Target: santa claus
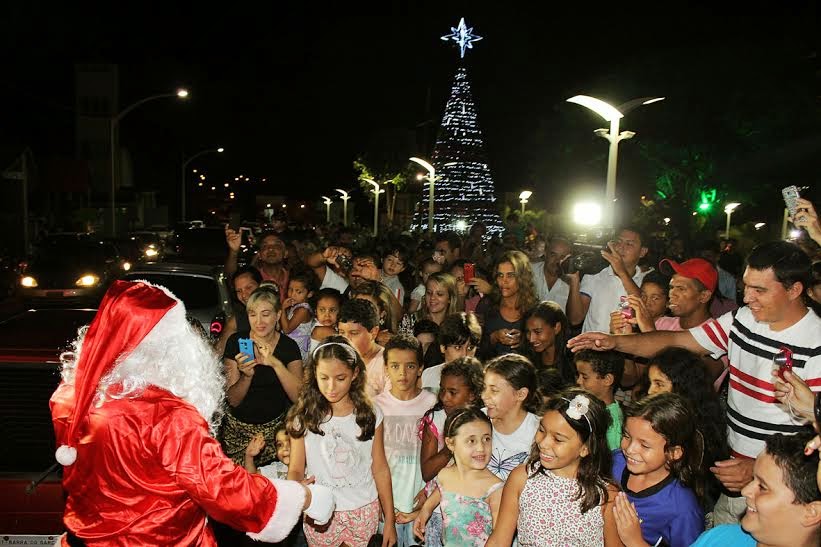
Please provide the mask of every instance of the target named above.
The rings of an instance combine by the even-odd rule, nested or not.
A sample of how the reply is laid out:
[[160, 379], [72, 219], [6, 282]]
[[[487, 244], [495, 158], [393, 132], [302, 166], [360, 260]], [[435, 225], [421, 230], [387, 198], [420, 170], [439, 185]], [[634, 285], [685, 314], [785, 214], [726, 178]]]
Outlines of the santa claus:
[[208, 520], [209, 516], [262, 541], [276, 542], [285, 538], [304, 512], [319, 523], [329, 520], [333, 510], [333, 496], [327, 488], [250, 474], [227, 458], [212, 434], [219, 420], [225, 388], [220, 363], [207, 344], [188, 324], [183, 304], [167, 290], [142, 282], [116, 281], [107, 292], [91, 325], [81, 330], [73, 352], [63, 355], [62, 382], [50, 400], [57, 442], [57, 461], [64, 466], [63, 485], [67, 495], [64, 521], [68, 530], [61, 545], [216, 545]]

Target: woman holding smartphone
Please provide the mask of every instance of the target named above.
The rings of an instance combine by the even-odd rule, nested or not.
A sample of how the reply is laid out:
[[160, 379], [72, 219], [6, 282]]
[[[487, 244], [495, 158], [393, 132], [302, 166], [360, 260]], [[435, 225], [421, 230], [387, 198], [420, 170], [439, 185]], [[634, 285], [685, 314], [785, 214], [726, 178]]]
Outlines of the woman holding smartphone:
[[527, 255], [519, 251], [508, 251], [501, 256], [494, 269], [495, 275], [495, 287], [478, 277], [468, 283], [490, 299], [490, 306], [484, 317], [483, 336], [480, 354], [484, 360], [507, 353], [518, 352], [522, 339], [522, 333], [524, 329], [524, 317], [538, 302], [534, 285], [531, 267]]

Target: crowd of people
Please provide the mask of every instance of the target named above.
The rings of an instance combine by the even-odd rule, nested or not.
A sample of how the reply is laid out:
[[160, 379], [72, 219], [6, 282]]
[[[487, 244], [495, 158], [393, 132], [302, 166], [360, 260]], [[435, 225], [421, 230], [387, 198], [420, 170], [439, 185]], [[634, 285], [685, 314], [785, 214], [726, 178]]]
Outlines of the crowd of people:
[[[226, 226], [226, 272], [236, 296], [236, 311], [215, 347], [223, 357], [227, 408], [217, 436], [226, 455], [250, 472], [332, 488], [336, 508], [330, 521], [319, 525], [308, 516], [286, 541], [291, 545], [332, 546], [411, 545], [623, 545], [627, 546], [818, 545], [821, 540], [821, 469], [816, 451], [821, 442], [811, 429], [821, 413], [821, 272], [818, 262], [821, 226], [812, 203], [802, 199], [793, 222], [809, 235], [806, 246], [780, 241], [757, 245], [743, 261], [729, 244], [687, 247], [679, 240], [660, 252], [638, 227], [623, 226], [600, 252], [603, 268], [587, 274], [569, 266], [574, 248], [569, 240], [526, 233], [515, 218], [502, 238], [488, 242], [479, 223], [463, 238], [451, 231], [417, 239], [395, 233], [376, 241], [343, 227], [296, 233], [281, 221], [258, 238], [258, 252], [250, 264], [239, 263], [241, 234]], [[224, 525], [217, 537], [227, 546], [243, 540]]]

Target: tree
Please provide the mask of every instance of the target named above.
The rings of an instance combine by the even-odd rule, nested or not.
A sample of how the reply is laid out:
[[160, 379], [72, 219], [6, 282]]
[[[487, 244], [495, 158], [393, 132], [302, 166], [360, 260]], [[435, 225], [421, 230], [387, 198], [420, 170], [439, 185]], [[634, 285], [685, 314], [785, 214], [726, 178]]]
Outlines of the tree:
[[410, 178], [407, 169], [403, 172], [391, 172], [377, 171], [373, 170], [367, 166], [365, 162], [361, 157], [354, 160], [353, 164], [354, 170], [358, 172], [358, 179], [363, 190], [368, 190], [368, 199], [371, 200], [373, 195], [370, 191], [372, 187], [365, 179], [371, 179], [383, 186], [385, 191], [388, 224], [392, 225], [394, 218], [396, 199], [397, 194], [404, 188]]

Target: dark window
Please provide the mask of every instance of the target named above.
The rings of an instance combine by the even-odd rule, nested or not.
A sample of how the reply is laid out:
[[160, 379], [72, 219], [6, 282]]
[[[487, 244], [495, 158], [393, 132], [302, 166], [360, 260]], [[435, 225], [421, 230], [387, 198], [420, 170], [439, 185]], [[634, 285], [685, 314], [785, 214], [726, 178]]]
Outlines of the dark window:
[[128, 281], [145, 280], [153, 284], [164, 286], [168, 289], [183, 302], [187, 310], [218, 307], [220, 298], [216, 282], [212, 279], [198, 277], [157, 273], [134, 273], [124, 277]]

